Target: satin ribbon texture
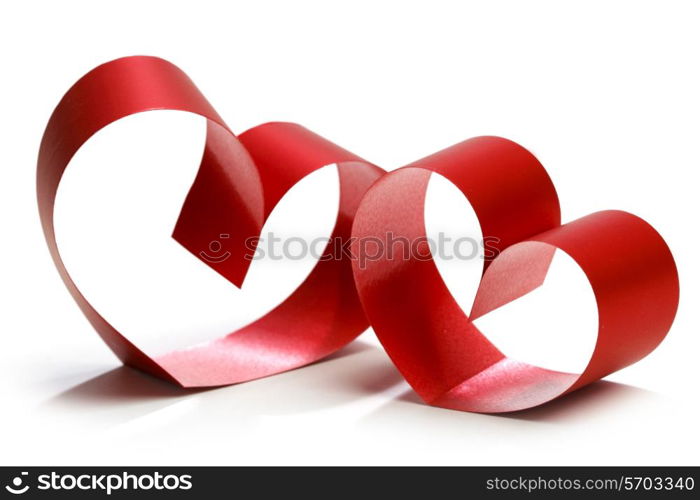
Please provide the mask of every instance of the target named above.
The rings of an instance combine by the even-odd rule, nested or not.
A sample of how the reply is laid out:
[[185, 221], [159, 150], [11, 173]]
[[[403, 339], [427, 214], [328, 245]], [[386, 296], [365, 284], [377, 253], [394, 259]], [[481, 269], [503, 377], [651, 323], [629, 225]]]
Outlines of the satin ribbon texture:
[[[562, 226], [557, 193], [543, 167], [527, 150], [508, 140], [492, 137], [475, 138], [389, 173], [300, 126], [288, 123], [267, 123], [235, 136], [182, 70], [161, 59], [141, 56], [115, 60], [90, 71], [67, 92], [50, 118], [40, 147], [37, 182], [40, 216], [51, 255], [72, 296], [108, 346], [125, 363], [185, 387], [216, 386], [242, 382], [296, 368], [318, 360], [344, 346], [371, 325], [394, 363], [417, 393], [430, 405], [477, 412], [508, 412], [536, 406], [581, 387], [646, 356], [666, 336], [675, 315], [679, 291], [676, 268], [669, 249], [654, 229], [634, 215], [615, 211], [599, 212]], [[340, 204], [331, 240], [352, 244], [351, 255], [320, 260], [309, 276], [290, 297], [261, 319], [220, 339], [153, 358], [145, 354], [96, 311], [76, 287], [62, 261], [54, 236], [53, 208], [60, 179], [72, 156], [97, 130], [125, 116], [154, 109], [173, 109], [199, 114], [207, 119], [207, 138], [202, 161], [173, 232], [173, 238], [234, 285], [241, 285], [254, 252], [244, 243], [260, 234], [262, 225], [282, 196], [300, 179], [322, 166], [337, 164], [340, 183]], [[508, 359], [482, 335], [471, 321], [541, 285], [557, 248], [571, 256], [584, 271], [595, 293], [599, 317], [598, 340], [589, 364], [582, 374], [554, 372]], [[371, 259], [358, 259], [364, 241], [382, 239], [389, 233], [409, 241], [425, 240], [424, 203], [428, 179], [434, 172], [443, 175], [463, 192], [477, 214], [483, 236], [496, 241], [497, 255], [485, 260], [484, 272], [472, 310], [466, 315], [448, 291], [427, 248], [405, 259], [392, 259], [386, 251]], [[210, 242], [223, 233], [229, 235], [231, 257], [220, 262], [201, 257]]]
[[[172, 236], [195, 256], [237, 286], [241, 285], [254, 252], [245, 241], [259, 236], [264, 222], [283, 195], [304, 176], [326, 165], [337, 164], [340, 184], [339, 211], [329, 244], [349, 239], [353, 217], [363, 192], [384, 173], [381, 169], [298, 125], [287, 123], [270, 123], [258, 126], [236, 137], [188, 77], [171, 63], [155, 57], [128, 57], [101, 65], [81, 78], [64, 96], [50, 118], [41, 143], [38, 161], [37, 187], [40, 216], [51, 255], [67, 288], [97, 332], [122, 362], [184, 387], [218, 386], [247, 381], [299, 367], [321, 359], [347, 344], [368, 327], [355, 288], [349, 259], [320, 259], [306, 280], [282, 303], [266, 315], [249, 325], [216, 340], [153, 358], [147, 355], [99, 314], [77, 288], [60, 256], [54, 232], [53, 209], [59, 182], [72, 156], [96, 132], [110, 123], [131, 114], [160, 109], [179, 110], [198, 114], [207, 119], [206, 145], [197, 175], [185, 200]], [[221, 234], [228, 234], [230, 257], [220, 262], [202, 257], [210, 243]]]
[[[485, 259], [483, 275], [470, 314], [466, 314], [457, 304], [441, 278], [426, 243], [406, 259], [392, 259], [389, 252], [377, 253], [379, 258], [353, 262], [356, 284], [366, 313], [385, 350], [414, 390], [429, 404], [456, 410], [493, 413], [515, 411], [537, 406], [597, 380], [646, 356], [662, 341], [671, 326], [678, 305], [679, 285], [674, 259], [663, 239], [650, 225], [634, 215], [619, 211], [602, 211], [562, 225], [557, 194], [544, 168], [531, 153], [511, 141], [494, 137], [480, 137], [466, 141], [383, 176], [366, 194], [355, 218], [352, 235], [360, 241], [380, 241], [390, 231], [394, 240], [420, 241], [425, 238], [424, 203], [429, 176], [435, 172], [447, 178], [467, 197], [476, 214], [483, 234], [496, 248], [495, 257]], [[598, 311], [598, 329], [595, 349], [583, 373], [575, 374], [548, 370], [509, 358], [492, 345], [472, 321], [542, 285], [556, 249], [565, 252], [581, 267], [592, 287]]]

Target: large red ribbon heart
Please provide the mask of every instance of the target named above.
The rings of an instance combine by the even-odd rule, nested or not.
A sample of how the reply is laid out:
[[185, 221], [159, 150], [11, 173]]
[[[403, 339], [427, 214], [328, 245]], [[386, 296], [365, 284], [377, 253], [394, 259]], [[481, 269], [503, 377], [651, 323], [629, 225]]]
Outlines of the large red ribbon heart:
[[[598, 212], [561, 226], [558, 196], [546, 172], [534, 156], [514, 142], [494, 137], [473, 138], [383, 176], [367, 193], [357, 213], [353, 227], [354, 247], [359, 252], [362, 241], [387, 241], [386, 234], [391, 233], [393, 241], [424, 242], [426, 232], [423, 215], [426, 186], [432, 172], [440, 173], [456, 185], [471, 203], [484, 235], [500, 255], [485, 260], [483, 277], [469, 316], [459, 307], [445, 285], [428, 250], [403, 253], [409, 258], [394, 258], [399, 251], [370, 252], [373, 258], [352, 262], [356, 282], [365, 312], [387, 353], [412, 387], [429, 404], [454, 409], [481, 412], [502, 412], [520, 410], [541, 404], [607, 375], [644, 357], [660, 343], [671, 326], [678, 304], [679, 287], [676, 268], [671, 253], [660, 235], [648, 224], [634, 215], [617, 211]], [[599, 322], [597, 343], [589, 363], [581, 375], [547, 370], [505, 357], [471, 321], [541, 286], [556, 248], [565, 252], [582, 268], [593, 289], [598, 310]]]
[[[657, 346], [670, 328], [678, 303], [678, 278], [673, 258], [661, 237], [641, 219], [623, 212], [600, 212], [561, 226], [558, 199], [549, 177], [534, 156], [513, 142], [491, 137], [472, 139], [386, 175], [383, 170], [295, 124], [269, 122], [236, 137], [184, 73], [163, 59], [132, 56], [105, 64], [88, 73], [68, 91], [50, 118], [39, 152], [37, 187], [41, 219], [51, 255], [67, 287], [95, 329], [123, 362], [186, 387], [222, 385], [245, 381], [302, 366], [326, 356], [351, 341], [371, 323], [389, 355], [409, 383], [427, 403], [454, 409], [488, 412], [512, 411], [538, 405], [578, 388], [642, 358]], [[244, 243], [257, 236], [276, 203], [299, 179], [328, 164], [337, 164], [340, 182], [340, 209], [329, 247], [309, 276], [286, 301], [257, 321], [220, 339], [152, 359], [109, 324], [80, 293], [61, 260], [54, 233], [53, 212], [57, 186], [72, 156], [97, 130], [127, 115], [156, 109], [175, 109], [199, 114], [207, 119], [207, 138], [203, 159], [172, 235], [177, 241], [235, 285], [242, 283], [253, 251]], [[598, 342], [587, 368], [579, 375], [547, 370], [508, 359], [480, 333], [471, 321], [541, 285], [556, 248], [565, 251], [581, 266], [593, 288], [599, 312]], [[423, 217], [425, 190], [432, 171], [444, 175], [466, 195], [478, 217], [483, 235], [495, 241], [499, 256], [485, 260], [483, 277], [470, 314], [463, 312], [445, 286], [427, 247]], [[400, 260], [392, 252], [375, 252], [372, 259], [362, 259], [366, 241], [384, 241], [389, 232], [394, 238], [418, 243], [419, 250]], [[229, 235], [231, 257], [221, 261], [201, 257], [210, 242], [223, 233]], [[330, 248], [353, 241], [353, 256]]]
[[[185, 387], [215, 386], [241, 382], [299, 367], [318, 360], [346, 345], [368, 327], [355, 290], [349, 256], [339, 255], [332, 246], [349, 240], [353, 217], [363, 193], [384, 171], [298, 125], [287, 123], [270, 123], [258, 126], [236, 137], [187, 76], [171, 63], [155, 57], [128, 57], [101, 65], [84, 76], [66, 93], [49, 120], [40, 148], [38, 163], [37, 186], [40, 216], [50, 252], [64, 282], [85, 315], [106, 343], [123, 362]], [[96, 311], [75, 285], [59, 254], [54, 231], [53, 210], [59, 182], [72, 156], [96, 132], [110, 123], [131, 114], [158, 109], [182, 110], [200, 115], [208, 119], [205, 150], [197, 176], [186, 199], [172, 237], [236, 286], [241, 284], [250, 263], [253, 250], [245, 242], [259, 235], [264, 222], [283, 195], [304, 176], [326, 165], [337, 163], [340, 185], [340, 200], [337, 221], [324, 254], [305, 281], [279, 306], [252, 324], [212, 342], [152, 358], [131, 342]], [[222, 261], [204, 258], [202, 254], [220, 234], [228, 234], [230, 257]]]

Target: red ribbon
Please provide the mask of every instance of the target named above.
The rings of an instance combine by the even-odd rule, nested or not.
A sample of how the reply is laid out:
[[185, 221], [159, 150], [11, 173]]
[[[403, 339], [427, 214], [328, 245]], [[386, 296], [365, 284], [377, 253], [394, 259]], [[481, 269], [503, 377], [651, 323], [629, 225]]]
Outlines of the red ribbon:
[[[298, 125], [286, 123], [269, 123], [254, 128], [236, 137], [187, 76], [171, 63], [154, 57], [129, 57], [104, 64], [85, 75], [65, 95], [50, 118], [40, 147], [37, 184], [40, 214], [49, 249], [62, 278], [79, 306], [102, 338], [123, 362], [185, 387], [226, 385], [250, 380], [299, 367], [321, 359], [350, 342], [368, 326], [356, 293], [349, 259], [321, 259], [304, 282], [287, 299], [268, 314], [244, 328], [209, 343], [151, 358], [131, 342], [96, 311], [76, 287], [61, 259], [54, 234], [53, 211], [56, 192], [61, 177], [72, 156], [89, 137], [106, 125], [130, 114], [159, 109], [188, 111], [205, 117], [208, 122], [205, 150], [198, 173], [185, 201], [172, 237], [235, 285], [240, 287], [251, 260], [246, 240], [259, 235], [264, 222], [283, 195], [304, 176], [328, 164], [337, 163], [340, 182], [340, 200], [338, 216], [331, 238], [349, 239], [354, 214], [364, 191], [383, 174], [382, 170]], [[221, 262], [201, 258], [200, 253], [221, 234], [229, 234], [231, 257]]]
[[[352, 235], [361, 238], [382, 238], [390, 230], [394, 238], [414, 241], [426, 235], [423, 219], [425, 192], [431, 171], [442, 174], [463, 192], [476, 212], [483, 234], [489, 236], [500, 253], [495, 259], [485, 260], [483, 276], [469, 316], [461, 309], [443, 283], [433, 260], [412, 252], [409, 259], [389, 259], [386, 252], [362, 266], [354, 262], [355, 279], [366, 314], [389, 356], [417, 393], [429, 404], [454, 409], [482, 412], [508, 412], [536, 406], [599, 379], [646, 356], [663, 340], [673, 321], [678, 304], [679, 284], [674, 260], [662, 237], [648, 224], [634, 215], [618, 211], [598, 212], [561, 226], [559, 204], [553, 184], [536, 158], [519, 145], [501, 138], [481, 137], [464, 142], [388, 174], [372, 186], [357, 212]], [[556, 248], [565, 252], [582, 268], [592, 287], [598, 308], [599, 323], [597, 343], [586, 369], [579, 375], [543, 369], [505, 357], [472, 323], [475, 319], [541, 286]]]
[[[319, 360], [350, 342], [371, 324], [393, 361], [418, 394], [430, 404], [469, 411], [500, 412], [532, 407], [576, 389], [640, 359], [656, 347], [670, 328], [678, 303], [678, 279], [673, 258], [661, 237], [641, 219], [623, 212], [600, 212], [561, 226], [556, 192], [544, 169], [529, 152], [508, 140], [488, 137], [472, 139], [385, 175], [385, 171], [298, 125], [289, 123], [267, 123], [235, 136], [187, 76], [171, 63], [154, 57], [131, 57], [108, 62], [85, 75], [64, 96], [49, 120], [39, 151], [37, 187], [41, 220], [51, 255], [68, 289], [97, 332], [123, 362], [185, 387], [216, 386], [241, 382], [296, 368]], [[174, 229], [173, 238], [236, 286], [240, 286], [251, 262], [250, 238], [258, 237], [264, 222], [283, 195], [304, 176], [324, 166], [337, 163], [340, 182], [339, 212], [328, 248], [305, 281], [281, 305], [251, 324], [215, 341], [151, 358], [110, 325], [81, 294], [61, 260], [54, 233], [53, 214], [57, 186], [73, 154], [99, 129], [127, 115], [157, 109], [184, 110], [207, 118], [207, 139], [200, 167]], [[480, 333], [471, 321], [541, 285], [555, 249], [563, 250], [579, 264], [592, 284], [599, 311], [598, 342], [587, 368], [579, 375], [550, 371], [508, 359]], [[464, 313], [446, 288], [431, 257], [412, 255], [407, 259], [390, 259], [386, 253], [362, 263], [332, 247], [352, 241], [355, 258], [361, 250], [359, 241], [385, 237], [388, 232], [414, 242], [426, 237], [423, 216], [425, 191], [431, 171], [444, 175], [466, 195], [478, 216], [483, 236], [494, 237], [501, 255], [485, 261], [484, 274], [470, 315]], [[219, 234], [229, 234], [231, 258], [217, 262], [200, 255]]]

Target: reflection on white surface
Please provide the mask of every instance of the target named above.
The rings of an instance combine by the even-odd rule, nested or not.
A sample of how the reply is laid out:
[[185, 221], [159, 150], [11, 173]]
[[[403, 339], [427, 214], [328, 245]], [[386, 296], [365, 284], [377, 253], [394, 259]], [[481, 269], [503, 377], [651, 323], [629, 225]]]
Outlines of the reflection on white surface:
[[[480, 415], [429, 407], [416, 397], [379, 347], [359, 340], [327, 360], [294, 371], [235, 386], [209, 390], [184, 391], [127, 367], [117, 367], [77, 384], [45, 400], [23, 419], [26, 429], [28, 418], [35, 433], [27, 440], [12, 435], [6, 449], [13, 450], [13, 458], [4, 457], [7, 463], [84, 463], [89, 456], [92, 463], [167, 464], [361, 464], [400, 463], [411, 464], [576, 463], [594, 460], [598, 463], [644, 463], [635, 453], [640, 445], [639, 429], [651, 425], [675, 403], [649, 391], [611, 382], [601, 382], [545, 406], [528, 411], [503, 415]], [[645, 435], [645, 446], [671, 447], [664, 436]], [[563, 457], [559, 455], [562, 448], [578, 450]], [[601, 453], [601, 432], [605, 433], [605, 454]], [[538, 448], [537, 458], [532, 458], [532, 448]]]

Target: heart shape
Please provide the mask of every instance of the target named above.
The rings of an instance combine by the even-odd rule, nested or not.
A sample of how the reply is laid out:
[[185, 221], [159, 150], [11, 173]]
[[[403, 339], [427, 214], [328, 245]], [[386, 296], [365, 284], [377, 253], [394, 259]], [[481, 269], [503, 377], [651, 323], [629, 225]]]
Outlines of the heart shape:
[[[639, 360], [654, 349], [670, 329], [678, 304], [678, 274], [669, 248], [652, 227], [632, 214], [616, 211], [599, 212], [561, 226], [558, 196], [544, 168], [531, 153], [511, 141], [493, 137], [471, 139], [385, 175], [383, 170], [296, 124], [268, 122], [236, 137], [185, 74], [169, 62], [154, 57], [129, 57], [106, 63], [84, 76], [66, 93], [49, 120], [39, 151], [37, 186], [40, 216], [50, 252], [64, 282], [89, 321], [123, 362], [185, 387], [215, 386], [241, 382], [299, 367], [324, 357], [351, 341], [371, 324], [398, 369], [427, 403], [448, 408], [481, 412], [515, 411], [542, 404]], [[198, 173], [184, 203], [172, 236], [189, 251], [236, 286], [241, 285], [255, 250], [249, 244], [283, 195], [302, 178], [325, 165], [336, 164], [339, 173], [340, 199], [337, 219], [328, 247], [306, 280], [285, 301], [257, 321], [222, 338], [156, 357], [148, 356], [105, 320], [78, 290], [61, 259], [54, 232], [53, 211], [58, 184], [73, 155], [96, 131], [125, 116], [155, 109], [173, 109], [197, 114], [207, 118], [207, 140]], [[587, 367], [579, 375], [548, 370], [507, 358], [480, 333], [473, 320], [541, 286], [556, 249], [566, 252], [581, 267], [593, 288], [599, 315], [598, 341]], [[471, 203], [484, 235], [498, 255], [488, 257], [471, 312], [467, 315], [455, 301], [442, 280], [427, 243], [423, 213], [428, 178], [438, 172], [456, 185]], [[381, 242], [386, 235], [418, 246], [403, 259], [394, 259], [394, 251], [374, 253], [370, 260], [363, 257], [365, 242]], [[211, 258], [209, 244], [223, 234], [227, 234], [226, 258]]]
[[[429, 404], [457, 410], [494, 413], [520, 410], [536, 406], [584, 386], [644, 357], [662, 341], [673, 321], [678, 304], [679, 284], [674, 260], [662, 237], [648, 224], [634, 215], [618, 211], [598, 212], [561, 226], [557, 192], [543, 167], [529, 151], [510, 141], [494, 137], [473, 138], [385, 175], [369, 189], [357, 211], [352, 232], [354, 253], [363, 253], [362, 242], [400, 240], [425, 244], [424, 203], [429, 176], [434, 172], [445, 176], [467, 197], [477, 215], [483, 236], [489, 238], [499, 255], [485, 259], [484, 272], [469, 316], [462, 310], [447, 289], [429, 251], [407, 253], [408, 258], [394, 260], [392, 252], [372, 252], [373, 259], [353, 260], [354, 276], [364, 310], [387, 353], [414, 390]], [[556, 249], [564, 251], [581, 267], [593, 288], [599, 315], [598, 340], [587, 367], [580, 375], [548, 370], [507, 358], [477, 328], [472, 321], [538, 287], [543, 282]]]
[[[80, 79], [64, 96], [50, 118], [40, 148], [37, 171], [37, 191], [41, 221], [50, 252], [64, 282], [85, 315], [106, 343], [123, 362], [184, 387], [218, 386], [241, 382], [299, 367], [318, 360], [342, 347], [368, 327], [356, 293], [349, 258], [331, 247], [349, 240], [352, 221], [361, 197], [369, 186], [384, 173], [381, 169], [298, 125], [287, 123], [269, 123], [254, 128], [236, 137], [187, 76], [175, 66], [159, 58], [138, 56], [119, 59], [99, 66]], [[182, 110], [200, 115], [207, 119], [207, 135], [204, 153], [196, 178], [186, 198], [172, 237], [206, 264], [237, 286], [241, 286], [255, 250], [247, 243], [259, 235], [265, 221], [277, 203], [291, 187], [308, 174], [326, 165], [337, 164], [339, 177], [340, 197], [337, 221], [324, 254], [305, 281], [282, 303], [260, 319], [220, 339], [151, 358], [114, 328], [83, 296], [71, 278], [60, 256], [55, 237], [53, 215], [56, 193], [62, 176], [73, 155], [93, 134], [110, 123], [132, 114], [159, 109]], [[207, 251], [220, 234], [228, 234], [225, 258], [213, 258]]]

